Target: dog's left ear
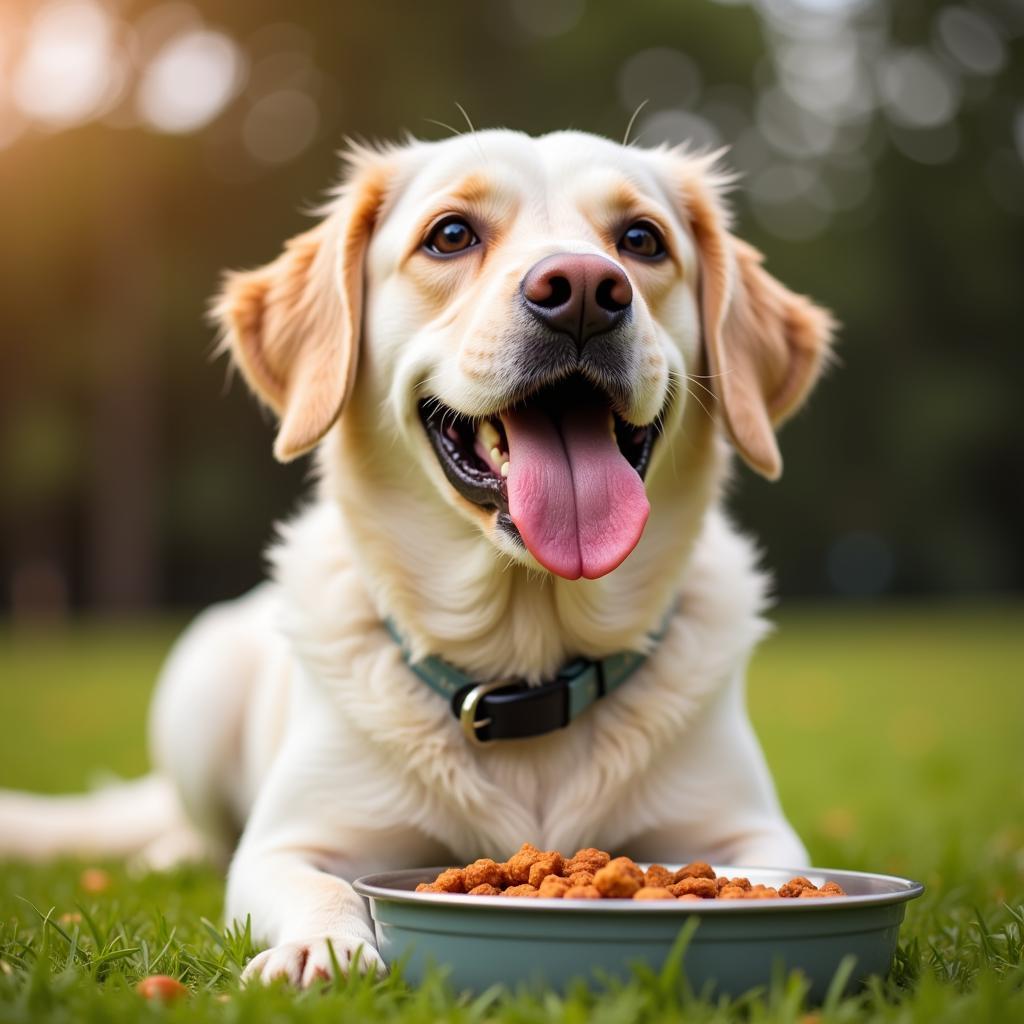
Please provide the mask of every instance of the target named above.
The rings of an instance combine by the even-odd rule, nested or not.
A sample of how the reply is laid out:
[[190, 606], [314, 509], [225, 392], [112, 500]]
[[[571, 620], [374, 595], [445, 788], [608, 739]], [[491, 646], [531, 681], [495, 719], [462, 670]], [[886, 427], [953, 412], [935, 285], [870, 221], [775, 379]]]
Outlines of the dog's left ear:
[[763, 269], [761, 253], [728, 231], [728, 214], [707, 161], [695, 161], [682, 176], [684, 212], [689, 219], [699, 249], [701, 306], [704, 338], [711, 388], [719, 399], [727, 431], [739, 453], [754, 470], [772, 481], [781, 476], [782, 462], [774, 430], [800, 407], [826, 364], [835, 323], [830, 313], [804, 296], [793, 293]]
[[278, 259], [256, 270], [228, 273], [212, 312], [223, 333], [222, 349], [229, 351], [253, 392], [279, 416], [280, 424], [273, 448], [276, 459], [286, 463], [310, 450], [335, 423], [354, 381], [360, 337], [365, 251], [390, 179], [385, 161], [366, 155], [341, 191], [333, 209], [319, 225], [291, 239]]

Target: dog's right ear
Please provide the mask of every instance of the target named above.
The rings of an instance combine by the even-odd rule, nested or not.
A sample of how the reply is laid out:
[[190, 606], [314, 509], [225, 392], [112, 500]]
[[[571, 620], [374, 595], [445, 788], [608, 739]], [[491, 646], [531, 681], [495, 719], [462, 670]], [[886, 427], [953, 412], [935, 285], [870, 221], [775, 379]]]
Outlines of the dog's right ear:
[[390, 179], [389, 163], [381, 156], [362, 152], [353, 177], [340, 192], [333, 209], [321, 223], [287, 242], [283, 253], [271, 263], [255, 270], [228, 273], [211, 313], [222, 329], [222, 350], [228, 351], [254, 393], [278, 415], [280, 422], [273, 453], [279, 461], [288, 462], [312, 449], [336, 421], [355, 378], [361, 323], [365, 252]]

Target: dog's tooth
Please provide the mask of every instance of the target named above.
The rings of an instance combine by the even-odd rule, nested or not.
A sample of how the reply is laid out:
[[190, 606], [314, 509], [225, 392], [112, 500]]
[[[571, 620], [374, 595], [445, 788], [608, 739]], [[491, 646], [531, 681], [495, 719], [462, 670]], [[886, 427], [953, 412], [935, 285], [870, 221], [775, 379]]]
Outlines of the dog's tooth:
[[508, 476], [510, 469], [510, 464], [508, 461], [504, 461], [501, 465], [500, 471], [503, 478], [505, 478]]
[[500, 435], [488, 418], [481, 421], [477, 431], [477, 437], [480, 441], [484, 449], [489, 451], [497, 446], [500, 441]]
[[492, 447], [490, 450], [490, 457], [495, 465], [500, 465], [502, 461], [502, 453], [498, 447]]

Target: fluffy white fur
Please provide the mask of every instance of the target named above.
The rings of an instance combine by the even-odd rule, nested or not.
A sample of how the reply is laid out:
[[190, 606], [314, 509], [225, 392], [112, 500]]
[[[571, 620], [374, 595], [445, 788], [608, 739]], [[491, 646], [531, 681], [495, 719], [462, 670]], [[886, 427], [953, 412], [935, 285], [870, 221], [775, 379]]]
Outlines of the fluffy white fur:
[[[708, 416], [725, 402], [729, 435], [742, 454], [768, 476], [778, 471], [772, 396], [785, 393], [787, 415], [814, 380], [827, 343], [828, 317], [774, 282], [729, 234], [711, 162], [664, 150], [645, 153], [572, 132], [535, 140], [506, 131], [357, 156], [353, 175], [319, 227], [296, 240], [274, 265], [231, 279], [220, 307], [235, 358], [256, 392], [282, 416], [277, 452], [288, 458], [318, 442], [319, 481], [313, 501], [279, 532], [271, 581], [239, 600], [207, 611], [181, 639], [164, 670], [151, 712], [154, 775], [139, 792], [161, 808], [160, 822], [132, 828], [122, 801], [103, 814], [99, 795], [53, 806], [21, 795], [0, 794], [0, 852], [36, 857], [106, 847], [162, 864], [202, 849], [231, 858], [226, 916], [245, 918], [268, 946], [247, 968], [248, 978], [286, 976], [299, 985], [331, 973], [328, 939], [344, 969], [361, 947], [363, 967], [379, 968], [371, 923], [349, 880], [371, 870], [506, 857], [525, 840], [569, 852], [588, 844], [668, 863], [697, 858], [749, 865], [803, 866], [807, 855], [783, 815], [744, 707], [745, 666], [764, 629], [765, 586], [752, 549], [717, 508], [729, 456], [724, 434]], [[666, 424], [647, 483], [652, 512], [640, 544], [619, 568], [600, 580], [557, 580], [494, 530], [493, 517], [467, 505], [444, 480], [414, 412], [417, 398], [434, 393], [465, 413], [500, 409], [513, 368], [501, 327], [525, 268], [551, 251], [609, 251], [598, 224], [604, 206], [640, 202], [666, 225], [676, 256], [670, 269], [628, 268], [638, 294], [634, 422], [669, 402]], [[529, 740], [470, 746], [445, 703], [412, 674], [381, 622], [391, 615], [417, 655], [439, 654], [480, 679], [514, 675], [539, 682], [571, 657], [642, 648], [674, 604], [668, 632], [633, 679], [564, 730]], [[444, 191], [469, 172], [460, 201], [502, 223], [501, 241], [483, 264], [433, 267], [409, 247], [432, 208], [456, 202]], [[733, 390], [691, 384], [703, 404], [671, 384], [704, 371], [699, 280], [714, 297], [716, 364], [735, 374]]]

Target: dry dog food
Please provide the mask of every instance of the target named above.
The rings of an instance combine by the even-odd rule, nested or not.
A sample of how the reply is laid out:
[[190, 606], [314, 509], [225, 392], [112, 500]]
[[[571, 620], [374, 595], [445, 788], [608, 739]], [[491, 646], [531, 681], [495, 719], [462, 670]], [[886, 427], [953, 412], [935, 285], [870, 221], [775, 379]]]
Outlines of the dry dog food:
[[642, 900], [758, 899], [775, 898], [816, 898], [846, 895], [836, 882], [827, 881], [820, 888], [803, 876], [795, 877], [777, 888], [752, 884], [746, 877], [720, 878], [707, 862], [694, 862], [674, 871], [657, 864], [643, 869], [628, 857], [612, 857], [606, 852], [592, 848], [580, 849], [570, 859], [555, 851], [543, 851], [526, 842], [508, 861], [501, 863], [488, 859], [477, 860], [464, 868], [450, 868], [440, 873], [433, 882], [419, 884], [416, 891], [425, 892], [492, 896], [576, 899], [628, 898]]

